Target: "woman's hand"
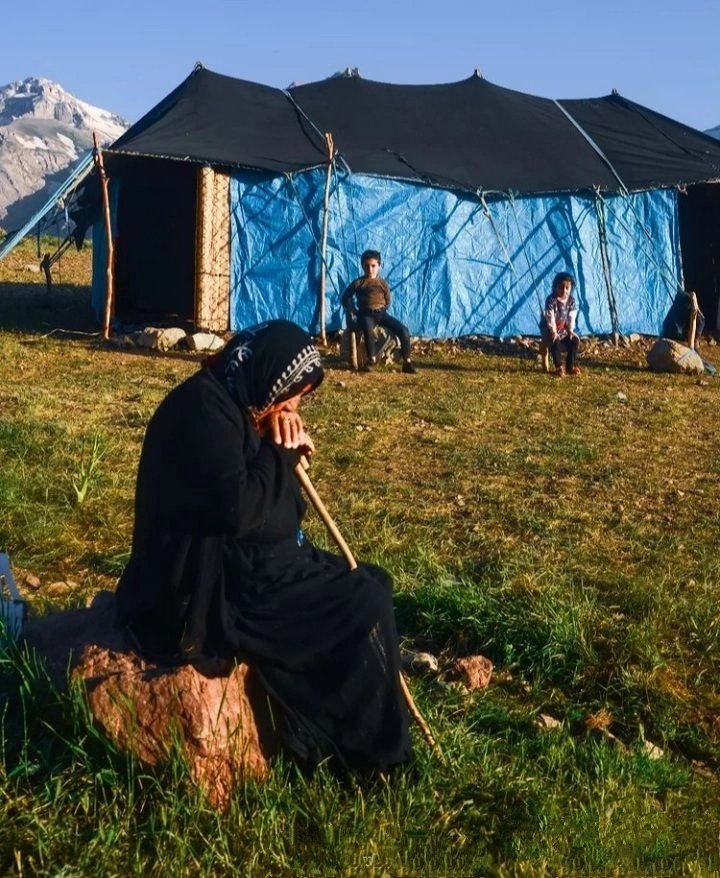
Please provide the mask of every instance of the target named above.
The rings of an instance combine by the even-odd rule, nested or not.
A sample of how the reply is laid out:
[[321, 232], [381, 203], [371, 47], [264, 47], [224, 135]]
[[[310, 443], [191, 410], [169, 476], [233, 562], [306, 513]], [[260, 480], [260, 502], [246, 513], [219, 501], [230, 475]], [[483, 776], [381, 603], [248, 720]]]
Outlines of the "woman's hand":
[[280, 410], [269, 413], [259, 424], [259, 430], [261, 435], [270, 437], [277, 444], [289, 449], [299, 449], [303, 454], [311, 455], [315, 450], [313, 441], [306, 431], [301, 417], [296, 412]]

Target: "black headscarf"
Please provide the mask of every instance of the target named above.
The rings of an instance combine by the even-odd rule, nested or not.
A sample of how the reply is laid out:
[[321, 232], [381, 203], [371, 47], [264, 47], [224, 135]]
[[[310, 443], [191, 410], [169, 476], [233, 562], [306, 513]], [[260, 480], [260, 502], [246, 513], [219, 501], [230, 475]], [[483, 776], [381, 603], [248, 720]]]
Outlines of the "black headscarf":
[[309, 384], [313, 390], [322, 382], [323, 374], [319, 353], [308, 333], [290, 321], [273, 320], [242, 330], [217, 354], [206, 359], [203, 363], [225, 386], [239, 406], [257, 415], [273, 404], [292, 397]]

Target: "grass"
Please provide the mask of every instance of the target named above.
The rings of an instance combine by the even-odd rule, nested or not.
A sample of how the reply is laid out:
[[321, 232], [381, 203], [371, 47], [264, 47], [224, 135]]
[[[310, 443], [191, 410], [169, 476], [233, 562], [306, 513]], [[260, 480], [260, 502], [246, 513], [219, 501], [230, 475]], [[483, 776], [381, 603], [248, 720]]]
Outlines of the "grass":
[[[318, 447], [311, 477], [357, 557], [384, 565], [395, 576], [397, 617], [404, 643], [448, 658], [480, 651], [497, 663], [491, 688], [473, 695], [430, 677], [412, 681], [413, 693], [445, 751], [448, 765], [438, 763], [418, 738], [415, 770], [363, 786], [319, 771], [308, 779], [280, 760], [267, 783], [239, 788], [227, 815], [215, 814], [192, 787], [180, 758], [151, 773], [102, 741], [89, 721], [79, 692], [57, 693], [31, 656], [5, 655], [0, 667], [0, 875], [379, 875], [545, 878], [552, 876], [712, 876], [720, 874], [720, 611], [718, 607], [720, 512], [717, 440], [720, 380], [654, 375], [641, 368], [643, 349], [598, 349], [585, 355], [583, 379], [558, 382], [543, 375], [517, 345], [485, 345], [481, 351], [439, 345], [416, 356], [422, 372], [415, 378], [384, 367], [368, 375], [352, 375], [329, 350], [327, 380], [304, 409]], [[0, 267], [0, 549], [10, 552], [21, 583], [25, 570], [41, 577], [41, 587], [25, 593], [37, 614], [82, 604], [98, 590], [113, 588], [131, 540], [135, 473], [145, 424], [164, 393], [197, 368], [197, 356], [157, 355], [102, 347], [96, 333], [87, 302], [87, 254], [77, 254], [49, 302], [40, 277], [24, 269], [35, 254], [19, 247]], [[317, 543], [330, 545], [320, 523], [310, 515], [307, 528]], [[47, 586], [58, 580], [76, 583], [61, 596]], [[704, 346], [703, 356], [719, 365], [718, 347]], [[661, 759], [651, 758], [647, 741], [662, 748]], [[556, 718], [556, 728], [538, 722], [541, 714]]]

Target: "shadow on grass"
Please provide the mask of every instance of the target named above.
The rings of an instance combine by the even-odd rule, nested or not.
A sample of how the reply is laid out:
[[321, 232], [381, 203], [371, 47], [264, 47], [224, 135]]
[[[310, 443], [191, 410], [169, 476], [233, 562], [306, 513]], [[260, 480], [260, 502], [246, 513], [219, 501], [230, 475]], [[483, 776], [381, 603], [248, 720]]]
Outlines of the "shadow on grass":
[[50, 294], [42, 285], [5, 282], [0, 284], [0, 329], [15, 333], [45, 335], [52, 331], [93, 335], [99, 333], [99, 327], [91, 307], [90, 298], [91, 292], [89, 287], [74, 285], [56, 285]]

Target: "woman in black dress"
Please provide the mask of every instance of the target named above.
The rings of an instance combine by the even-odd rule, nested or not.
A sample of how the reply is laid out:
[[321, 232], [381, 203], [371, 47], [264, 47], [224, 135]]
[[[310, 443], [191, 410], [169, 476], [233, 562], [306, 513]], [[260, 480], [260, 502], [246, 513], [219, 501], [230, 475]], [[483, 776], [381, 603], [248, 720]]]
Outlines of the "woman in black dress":
[[308, 334], [291, 322], [275, 320], [240, 332], [219, 354], [204, 361], [203, 368], [172, 391], [160, 405], [147, 427], [138, 473], [132, 553], [117, 590], [118, 619], [146, 655], [162, 661], [183, 662], [203, 657], [233, 658], [251, 664], [281, 714], [284, 741], [293, 752], [311, 764], [331, 755], [347, 767], [384, 769], [407, 760], [411, 754], [407, 713], [399, 687], [399, 656], [390, 577], [382, 569], [366, 564], [350, 572], [344, 559], [314, 547], [299, 530], [305, 507], [293, 470], [301, 454], [314, 450], [296, 408], [302, 395], [316, 389], [323, 377], [320, 357]]

